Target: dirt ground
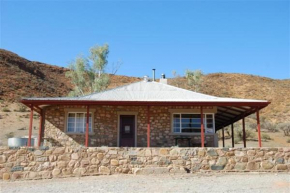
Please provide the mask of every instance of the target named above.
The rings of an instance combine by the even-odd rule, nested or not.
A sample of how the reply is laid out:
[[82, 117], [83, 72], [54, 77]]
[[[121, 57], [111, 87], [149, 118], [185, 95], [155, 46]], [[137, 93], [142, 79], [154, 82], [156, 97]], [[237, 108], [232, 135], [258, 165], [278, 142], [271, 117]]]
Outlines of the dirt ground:
[[[264, 133], [268, 134], [271, 138], [271, 140], [267, 140], [267, 141], [262, 140], [262, 147], [289, 147], [290, 145], [290, 143], [287, 143], [287, 139], [290, 139], [290, 137], [285, 137], [283, 133], [282, 132], [278, 132], [272, 133], [263, 131], [262, 130], [261, 135]], [[246, 142], [246, 146], [249, 147], [258, 147], [258, 141], [248, 140]], [[232, 147], [232, 140], [230, 139], [225, 139], [225, 147]], [[235, 147], [244, 147], [243, 143], [242, 141], [235, 144]], [[222, 140], [219, 140], [219, 147], [223, 147]], [[257, 134], [256, 132], [255, 134]]]
[[[6, 108], [10, 110], [10, 112], [2, 112], [3, 108], [7, 105], [1, 103], [0, 108], [0, 146], [7, 146], [7, 144], [8, 138], [13, 137], [23, 137], [28, 136], [29, 120], [29, 118], [30, 112], [16, 112], [19, 107], [19, 105], [15, 103], [11, 104], [8, 105], [10, 106], [6, 107]], [[32, 135], [34, 136], [38, 136], [39, 121], [38, 114], [36, 111], [34, 114]]]
[[41, 180], [20, 181], [8, 182], [0, 181], [0, 192], [5, 192], [22, 193], [26, 192], [33, 193], [40, 193], [52, 192], [56, 193], [65, 192], [73, 193], [86, 192], [169, 192], [203, 192], [201, 193], [212, 192], [218, 193], [223, 192], [249, 192], [254, 193], [258, 192], [269, 193], [290, 193], [290, 173], [198, 173], [196, 174], [171, 175], [167, 174], [157, 175], [126, 175], [94, 176], [76, 178], [65, 178]]

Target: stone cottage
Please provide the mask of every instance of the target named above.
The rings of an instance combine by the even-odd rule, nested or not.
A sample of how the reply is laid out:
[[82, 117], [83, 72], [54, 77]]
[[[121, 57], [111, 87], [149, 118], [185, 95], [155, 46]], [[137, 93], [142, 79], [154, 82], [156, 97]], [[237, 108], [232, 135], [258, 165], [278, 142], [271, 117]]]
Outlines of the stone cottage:
[[233, 123], [243, 119], [244, 143], [246, 147], [244, 118], [249, 115], [256, 112], [259, 144], [261, 147], [259, 112], [262, 108], [267, 106], [270, 102], [262, 100], [255, 100], [217, 97], [203, 94], [183, 89], [168, 85], [166, 79], [160, 79], [161, 82], [151, 81], [146, 78], [142, 81], [101, 92], [79, 97], [37, 98], [25, 98], [20, 101], [31, 109], [28, 146], [31, 146], [31, 138], [33, 115], [34, 110], [40, 114], [40, 121], [38, 141], [38, 145], [45, 145], [44, 140], [54, 146], [79, 146], [81, 145], [93, 147], [103, 146], [118, 147], [162, 147], [181, 146], [192, 147], [196, 146], [203, 147], [218, 147], [218, 142], [217, 131], [227, 126], [232, 125], [232, 131], [234, 130]]

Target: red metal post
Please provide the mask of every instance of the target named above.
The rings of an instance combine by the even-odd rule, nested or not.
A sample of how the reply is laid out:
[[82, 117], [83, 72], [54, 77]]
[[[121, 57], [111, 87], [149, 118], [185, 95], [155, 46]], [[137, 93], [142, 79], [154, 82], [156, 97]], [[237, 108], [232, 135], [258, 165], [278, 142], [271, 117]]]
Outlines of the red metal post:
[[85, 142], [85, 146], [88, 147], [89, 145], [89, 105], [87, 105], [86, 121], [86, 129]]
[[261, 140], [261, 136], [260, 125], [259, 110], [257, 110], [256, 113], [257, 119], [257, 123], [258, 137], [259, 147], [262, 147]]
[[246, 137], [245, 124], [245, 118], [242, 119], [243, 135], [243, 139], [244, 147], [246, 147]]
[[38, 141], [38, 147], [40, 147], [42, 138], [42, 131], [43, 117], [43, 112], [44, 111], [40, 110], [40, 118], [39, 116], [40, 121], [39, 126]]
[[223, 143], [223, 147], [225, 147], [225, 139], [224, 132], [224, 128], [222, 128], [222, 137]]
[[231, 124], [231, 128], [232, 138], [232, 147], [234, 147], [234, 126], [235, 125]]
[[31, 105], [30, 120], [29, 131], [28, 142], [27, 146], [30, 147], [31, 145], [31, 137], [32, 133], [33, 119], [33, 104]]
[[150, 147], [150, 106], [147, 106], [147, 147]]
[[200, 106], [201, 121], [201, 147], [204, 147], [204, 129], [203, 114], [203, 108], [204, 107]]

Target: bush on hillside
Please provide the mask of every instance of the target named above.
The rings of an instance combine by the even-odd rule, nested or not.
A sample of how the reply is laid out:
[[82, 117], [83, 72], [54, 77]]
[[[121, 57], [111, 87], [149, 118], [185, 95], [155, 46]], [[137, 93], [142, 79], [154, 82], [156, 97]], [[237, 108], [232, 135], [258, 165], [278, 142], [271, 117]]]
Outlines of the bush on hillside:
[[277, 129], [278, 128], [283, 131], [285, 136], [290, 136], [290, 122], [285, 122], [287, 123], [281, 123], [277, 125]]
[[271, 140], [271, 139], [270, 135], [266, 134], [267, 133], [263, 133], [261, 137], [263, 140], [268, 141], [266, 140]]
[[18, 105], [17, 109], [13, 110], [16, 112], [26, 112], [27, 111], [27, 107], [26, 106], [22, 104], [18, 104]]
[[[238, 128], [234, 130], [234, 134], [235, 140], [237, 140], [242, 141], [243, 139], [243, 132], [242, 128], [238, 127]], [[246, 135], [246, 139], [254, 138], [255, 135], [254, 134], [250, 129], [246, 129], [245, 133]]]
[[11, 110], [6, 107], [5, 107], [1, 110], [4, 112], [11, 112]]
[[277, 132], [278, 132], [278, 129], [275, 124], [272, 123], [268, 121], [264, 120], [265, 121], [261, 122], [261, 129], [264, 129], [268, 131], [269, 132], [274, 132], [272, 133]]
[[6, 133], [5, 135], [7, 139], [9, 138], [13, 138], [14, 136], [14, 132], [8, 132], [10, 133]]

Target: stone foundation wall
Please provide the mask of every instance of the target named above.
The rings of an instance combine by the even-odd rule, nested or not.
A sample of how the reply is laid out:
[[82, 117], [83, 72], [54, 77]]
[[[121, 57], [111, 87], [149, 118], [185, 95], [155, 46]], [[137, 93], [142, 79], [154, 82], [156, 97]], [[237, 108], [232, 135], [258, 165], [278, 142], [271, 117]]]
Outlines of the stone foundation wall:
[[[137, 147], [147, 147], [147, 106], [107, 106], [103, 105], [99, 106], [90, 106], [90, 110], [94, 111], [93, 134], [89, 134], [89, 146], [94, 147], [104, 146], [117, 147], [118, 135], [118, 117], [121, 112], [134, 112], [137, 116]], [[50, 106], [45, 109], [45, 132], [44, 136], [47, 140], [44, 146], [67, 146], [76, 147], [84, 144], [85, 140], [85, 134], [67, 134], [65, 130], [66, 118], [65, 109], [74, 109], [76, 108], [85, 110], [86, 106], [76, 106], [60, 105], [58, 106]], [[175, 142], [171, 127], [171, 115], [170, 110], [182, 109], [194, 111], [200, 111], [194, 106], [151, 106], [150, 111], [151, 137], [151, 147], [170, 147], [175, 145]], [[214, 147], [214, 134], [209, 135], [205, 134], [205, 138], [208, 147]], [[201, 140], [199, 135], [191, 136], [193, 143], [200, 143]], [[183, 143], [181, 140], [179, 146], [187, 146], [187, 142]], [[207, 108], [203, 111], [209, 110]]]
[[290, 172], [290, 148], [199, 148], [120, 148], [100, 147], [84, 148], [56, 147], [45, 150], [28, 148], [14, 149], [9, 149], [5, 147], [0, 147], [0, 178], [5, 180], [30, 179], [37, 179], [78, 176], [125, 173], [123, 174], [139, 174], [182, 173], [191, 173], [203, 171], [235, 171], [239, 172], [250, 171], [265, 171], [270, 172], [281, 171]]

